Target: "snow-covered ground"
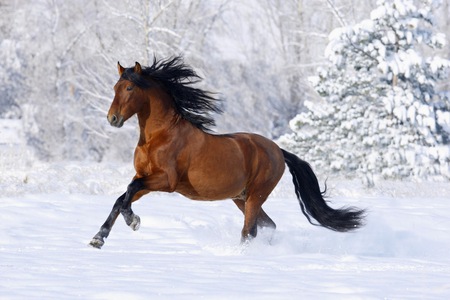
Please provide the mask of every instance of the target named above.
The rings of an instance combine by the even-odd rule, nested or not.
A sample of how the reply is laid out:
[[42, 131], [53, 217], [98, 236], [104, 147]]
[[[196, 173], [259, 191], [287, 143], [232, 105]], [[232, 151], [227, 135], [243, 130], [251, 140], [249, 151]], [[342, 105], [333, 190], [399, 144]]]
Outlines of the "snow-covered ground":
[[450, 191], [448, 183], [379, 182], [375, 188], [367, 190], [359, 182], [328, 178], [332, 206], [352, 205], [368, 209], [367, 226], [354, 233], [338, 233], [310, 225], [301, 213], [288, 173], [263, 207], [279, 226], [275, 232], [263, 231], [247, 248], [239, 245], [243, 216], [231, 201], [209, 202], [190, 201], [178, 195], [158, 193], [146, 196], [134, 205], [134, 210], [141, 218], [141, 229], [133, 233], [120, 216], [102, 250], [90, 248], [88, 243], [105, 219], [115, 200], [124, 190], [133, 174], [131, 165], [72, 163], [43, 164], [27, 162], [26, 156], [21, 163], [12, 161], [0, 163], [0, 210], [0, 299], [309, 299], [450, 299]]

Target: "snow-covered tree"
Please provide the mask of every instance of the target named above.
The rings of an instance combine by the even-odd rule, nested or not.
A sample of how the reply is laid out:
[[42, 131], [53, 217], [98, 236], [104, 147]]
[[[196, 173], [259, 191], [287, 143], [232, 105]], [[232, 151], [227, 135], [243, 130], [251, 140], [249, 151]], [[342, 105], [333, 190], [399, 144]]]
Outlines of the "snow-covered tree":
[[422, 1], [418, 7], [413, 0], [381, 0], [377, 8], [371, 12], [370, 18], [355, 25], [335, 29], [331, 34], [325, 54], [330, 62], [329, 67], [320, 69], [317, 76], [310, 78], [315, 90], [324, 98], [322, 103], [306, 102], [307, 111], [298, 114], [290, 123], [294, 133], [282, 137], [280, 142], [313, 162], [318, 167], [350, 175], [363, 175], [369, 185], [373, 183], [373, 175], [381, 175], [386, 178], [421, 177], [431, 177], [438, 176], [450, 179], [450, 103], [448, 97], [438, 91], [437, 85], [447, 77], [450, 61], [438, 56], [426, 56], [430, 51], [442, 48], [445, 44], [445, 35], [435, 32], [431, 1]]

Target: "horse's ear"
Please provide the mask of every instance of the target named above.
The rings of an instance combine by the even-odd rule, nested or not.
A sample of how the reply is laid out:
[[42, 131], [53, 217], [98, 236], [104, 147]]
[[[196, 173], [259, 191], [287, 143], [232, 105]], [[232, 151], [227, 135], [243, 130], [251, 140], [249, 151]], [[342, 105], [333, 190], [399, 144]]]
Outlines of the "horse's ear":
[[137, 62], [135, 62], [134, 73], [136, 73], [140, 75], [142, 73], [142, 69], [140, 64]]
[[126, 69], [122, 67], [119, 62], [117, 64], [119, 76], [123, 76], [122, 75], [125, 70]]

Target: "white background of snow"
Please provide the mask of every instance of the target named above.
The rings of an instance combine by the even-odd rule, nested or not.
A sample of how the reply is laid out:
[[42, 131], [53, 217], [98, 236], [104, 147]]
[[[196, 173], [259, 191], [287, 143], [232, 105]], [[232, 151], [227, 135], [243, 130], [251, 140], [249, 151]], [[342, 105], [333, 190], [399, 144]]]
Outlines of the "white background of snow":
[[274, 233], [263, 231], [246, 249], [239, 245], [243, 217], [231, 201], [209, 202], [190, 201], [178, 195], [158, 193], [146, 196], [134, 205], [134, 211], [140, 215], [142, 223], [139, 231], [132, 232], [120, 217], [101, 251], [86, 246], [105, 219], [115, 200], [124, 190], [133, 174], [132, 165], [63, 163], [47, 164], [33, 163], [23, 156], [21, 161], [3, 162], [0, 174], [1, 208], [0, 235], [0, 299], [301, 299], [444, 299], [450, 297], [450, 193], [447, 183], [378, 182], [376, 188], [367, 190], [357, 181], [328, 178], [332, 206], [352, 205], [368, 209], [367, 226], [354, 233], [343, 234], [310, 225], [300, 211], [290, 176], [286, 174], [264, 207], [279, 227]]

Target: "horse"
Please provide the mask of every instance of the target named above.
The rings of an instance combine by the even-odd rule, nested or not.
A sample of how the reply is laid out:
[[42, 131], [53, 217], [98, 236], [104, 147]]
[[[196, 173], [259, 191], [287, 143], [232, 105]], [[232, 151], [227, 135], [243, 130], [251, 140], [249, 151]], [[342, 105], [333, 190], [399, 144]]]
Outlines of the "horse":
[[261, 207], [283, 175], [287, 164], [292, 175], [295, 191], [301, 210], [311, 224], [321, 226], [335, 231], [344, 232], [356, 229], [363, 225], [364, 211], [353, 207], [331, 208], [324, 199], [324, 191], [321, 191], [317, 178], [309, 164], [295, 155], [281, 148], [274, 142], [260, 135], [249, 133], [216, 134], [211, 132], [210, 127], [215, 125], [213, 114], [222, 112], [219, 100], [211, 93], [193, 86], [202, 79], [191, 67], [186, 64], [180, 55], [160, 60], [154, 58], [152, 66], [142, 67], [137, 61], [134, 67], [126, 68], [117, 63], [119, 78], [114, 87], [115, 95], [106, 118], [112, 126], [120, 128], [131, 117], [136, 114], [140, 131], [139, 138], [134, 153], [134, 167], [136, 172], [126, 190], [115, 202], [110, 213], [98, 232], [91, 240], [90, 245], [100, 249], [104, 244], [119, 214], [123, 215], [126, 224], [134, 230], [138, 230], [140, 226], [140, 217], [133, 212], [131, 204], [150, 192], [159, 191], [171, 193], [176, 192], [192, 200], [217, 200], [232, 199], [244, 216], [244, 223], [241, 235], [241, 242], [245, 243], [256, 237], [258, 227], [276, 228], [276, 224]]

